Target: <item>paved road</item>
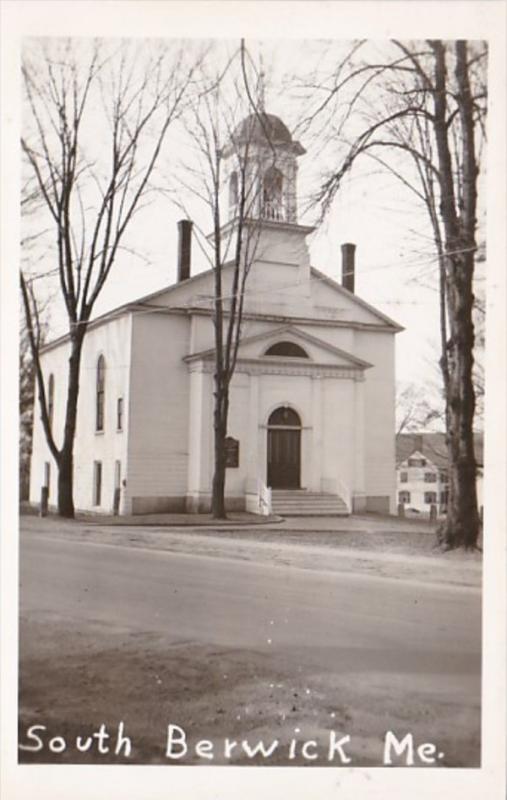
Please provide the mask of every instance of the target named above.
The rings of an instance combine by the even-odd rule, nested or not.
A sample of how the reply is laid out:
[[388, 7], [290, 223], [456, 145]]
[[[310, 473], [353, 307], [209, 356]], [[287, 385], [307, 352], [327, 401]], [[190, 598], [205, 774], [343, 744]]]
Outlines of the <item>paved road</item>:
[[70, 620], [99, 621], [146, 631], [162, 632], [172, 641], [190, 641], [296, 654], [306, 663], [341, 671], [378, 669], [408, 674], [426, 674], [460, 683], [463, 691], [477, 691], [480, 671], [480, 598], [478, 592], [464, 588], [416, 584], [358, 574], [259, 564], [218, 556], [206, 556], [57, 540], [41, 535], [25, 534], [22, 538], [21, 563], [21, 612], [52, 612]]

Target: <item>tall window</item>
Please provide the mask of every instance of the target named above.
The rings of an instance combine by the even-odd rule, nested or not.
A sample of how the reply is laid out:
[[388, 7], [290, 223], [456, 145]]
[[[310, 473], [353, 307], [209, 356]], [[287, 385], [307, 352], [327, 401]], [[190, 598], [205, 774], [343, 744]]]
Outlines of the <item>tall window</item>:
[[114, 485], [115, 489], [117, 489], [121, 488], [121, 461], [116, 459], [115, 464], [114, 481]]
[[104, 431], [104, 414], [105, 392], [105, 360], [102, 354], [97, 361], [96, 384], [96, 431]]
[[408, 482], [408, 473], [405, 471], [401, 472], [400, 473], [400, 482]]
[[122, 432], [123, 428], [123, 398], [119, 397], [117, 400], [117, 430]]
[[50, 479], [51, 473], [50, 466], [50, 462], [45, 462], [44, 465], [43, 486], [47, 487], [48, 493], [49, 496], [50, 488]]
[[437, 501], [437, 496], [436, 492], [425, 492], [424, 495], [424, 500], [425, 504], [435, 504]]
[[411, 497], [410, 492], [406, 491], [400, 491], [399, 494], [399, 503], [410, 503]]
[[101, 502], [102, 478], [102, 462], [98, 461], [94, 461], [93, 489], [93, 505], [100, 506]]
[[263, 207], [262, 216], [267, 219], [278, 220], [283, 220], [283, 176], [281, 172], [274, 167], [270, 167], [264, 175], [263, 184]]
[[233, 172], [230, 177], [229, 182], [229, 209], [231, 216], [236, 212], [236, 208], [238, 204], [238, 177], [236, 172]]
[[53, 424], [54, 406], [54, 376], [51, 372], [48, 382], [47, 401], [47, 408], [49, 424], [51, 429]]

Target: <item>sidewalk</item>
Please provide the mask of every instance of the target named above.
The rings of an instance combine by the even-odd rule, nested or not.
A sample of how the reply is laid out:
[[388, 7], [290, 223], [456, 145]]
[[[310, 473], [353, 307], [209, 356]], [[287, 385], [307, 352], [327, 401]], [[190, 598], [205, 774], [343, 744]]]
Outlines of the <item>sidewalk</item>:
[[[413, 518], [400, 518], [396, 516], [373, 514], [356, 514], [348, 516], [321, 516], [283, 517], [275, 515], [263, 516], [246, 512], [229, 512], [226, 520], [215, 520], [210, 514], [184, 513], [155, 513], [140, 515], [116, 515], [76, 512], [75, 522], [99, 526], [144, 527], [197, 529], [208, 528], [214, 530], [234, 528], [249, 529], [260, 525], [267, 529], [277, 530], [281, 528], [293, 531], [338, 531], [371, 533], [382, 531], [433, 534], [436, 528], [435, 523], [430, 523], [427, 519]], [[37, 508], [22, 503], [20, 512], [22, 516], [38, 516]], [[53, 519], [61, 523], [62, 519], [50, 512], [46, 519]]]
[[215, 528], [224, 527], [237, 527], [276, 524], [281, 522], [282, 518], [275, 515], [263, 516], [246, 512], [229, 512], [226, 520], [216, 520], [209, 514], [185, 513], [155, 513], [140, 515], [123, 515], [119, 516], [80, 513], [76, 514], [76, 521], [94, 525], [109, 526], [169, 527], [190, 527], [194, 528], [211, 527]]

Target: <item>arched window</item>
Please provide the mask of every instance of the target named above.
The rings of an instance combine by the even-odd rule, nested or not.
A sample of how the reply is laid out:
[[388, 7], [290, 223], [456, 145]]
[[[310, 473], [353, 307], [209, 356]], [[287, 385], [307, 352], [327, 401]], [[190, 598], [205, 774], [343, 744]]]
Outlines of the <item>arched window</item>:
[[270, 167], [264, 175], [263, 182], [263, 210], [262, 214], [265, 219], [279, 220], [283, 220], [283, 174], [275, 167]]
[[265, 354], [267, 356], [280, 356], [291, 357], [308, 358], [308, 354], [299, 345], [289, 341], [280, 341], [269, 347]]
[[274, 410], [271, 414], [268, 421], [268, 427], [301, 427], [301, 421], [299, 416], [296, 411], [286, 406], [280, 407]]
[[96, 379], [96, 431], [104, 431], [104, 414], [105, 392], [105, 360], [103, 355], [100, 355], [97, 362]]
[[231, 213], [235, 213], [238, 202], [238, 177], [236, 172], [233, 172], [230, 177], [229, 182], [229, 209]]
[[48, 419], [50, 428], [52, 428], [53, 423], [54, 409], [54, 386], [55, 384], [54, 379], [54, 375], [51, 373], [48, 380], [47, 401], [47, 407]]

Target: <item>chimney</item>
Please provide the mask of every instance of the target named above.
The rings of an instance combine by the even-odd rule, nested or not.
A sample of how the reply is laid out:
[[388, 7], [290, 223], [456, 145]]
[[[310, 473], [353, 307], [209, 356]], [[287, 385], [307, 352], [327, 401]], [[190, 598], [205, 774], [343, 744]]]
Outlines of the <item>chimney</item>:
[[356, 245], [351, 243], [345, 243], [341, 245], [342, 257], [342, 286], [353, 293], [354, 291], [355, 269], [355, 253]]
[[177, 280], [179, 282], [184, 281], [190, 277], [191, 257], [192, 220], [184, 219], [178, 222], [178, 249]]

